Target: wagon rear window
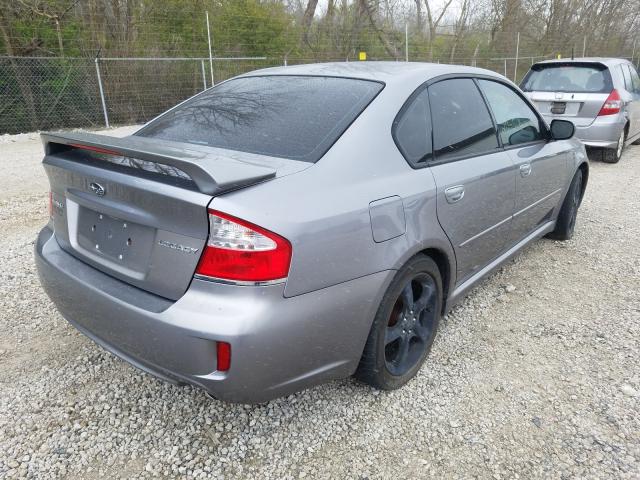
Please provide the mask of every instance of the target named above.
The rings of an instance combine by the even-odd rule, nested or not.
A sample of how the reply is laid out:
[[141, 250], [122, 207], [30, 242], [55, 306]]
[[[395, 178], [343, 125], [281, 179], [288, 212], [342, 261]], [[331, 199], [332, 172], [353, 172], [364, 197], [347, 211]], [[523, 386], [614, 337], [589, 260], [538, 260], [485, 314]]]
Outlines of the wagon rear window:
[[613, 89], [610, 73], [602, 64], [572, 64], [552, 63], [534, 65], [525, 78], [522, 84], [523, 91], [537, 91], [583, 93], [609, 93]]
[[197, 96], [155, 120], [137, 134], [142, 136], [203, 145], [311, 162], [317, 161], [382, 89], [382, 84], [372, 81], [332, 77], [296, 76], [258, 76], [235, 79], [221, 84]]

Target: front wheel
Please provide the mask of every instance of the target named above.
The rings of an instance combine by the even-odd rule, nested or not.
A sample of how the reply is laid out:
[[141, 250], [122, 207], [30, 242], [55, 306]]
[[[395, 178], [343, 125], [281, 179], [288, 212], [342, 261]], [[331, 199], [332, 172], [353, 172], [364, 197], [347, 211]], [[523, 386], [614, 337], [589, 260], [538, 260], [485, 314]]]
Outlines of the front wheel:
[[399, 388], [415, 376], [428, 355], [435, 338], [440, 319], [442, 307], [442, 282], [438, 267], [432, 259], [423, 255], [418, 255], [410, 260], [396, 275], [384, 296], [375, 318], [359, 365], [355, 375], [361, 381], [379, 389], [390, 390]]
[[571, 239], [574, 233], [578, 209], [581, 201], [583, 176], [582, 170], [578, 169], [573, 178], [571, 184], [564, 200], [556, 222], [555, 229], [547, 235], [550, 238], [558, 240], [567, 240]]

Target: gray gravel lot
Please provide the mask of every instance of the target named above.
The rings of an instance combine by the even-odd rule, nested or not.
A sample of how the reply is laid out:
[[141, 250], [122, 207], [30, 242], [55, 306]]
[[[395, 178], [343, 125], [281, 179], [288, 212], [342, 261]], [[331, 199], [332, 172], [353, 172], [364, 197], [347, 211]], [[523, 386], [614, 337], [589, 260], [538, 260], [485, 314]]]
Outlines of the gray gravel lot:
[[42, 151], [37, 135], [0, 136], [0, 432], [0, 478], [149, 478], [154, 477], [285, 478], [640, 478], [640, 147], [629, 147], [618, 166], [592, 162], [589, 188], [578, 218], [577, 234], [571, 242], [539, 241], [487, 280], [445, 318], [428, 362], [416, 379], [399, 392], [377, 392], [349, 380], [326, 385], [259, 406], [230, 405], [208, 399], [201, 391], [162, 383], [110, 355], [74, 330], [54, 309], [38, 283], [32, 256], [33, 242], [47, 215], [47, 182], [39, 163]]

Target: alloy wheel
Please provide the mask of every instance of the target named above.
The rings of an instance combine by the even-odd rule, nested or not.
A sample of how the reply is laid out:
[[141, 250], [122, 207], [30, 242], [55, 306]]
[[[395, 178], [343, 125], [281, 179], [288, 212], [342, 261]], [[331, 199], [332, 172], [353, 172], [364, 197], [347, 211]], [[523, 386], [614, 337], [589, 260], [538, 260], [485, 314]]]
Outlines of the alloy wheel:
[[421, 273], [416, 275], [408, 281], [396, 301], [389, 317], [384, 339], [385, 349], [385, 361], [386, 367], [391, 374], [397, 376], [405, 374], [421, 359], [430, 346], [436, 330], [437, 312], [437, 289], [435, 281], [429, 274]]

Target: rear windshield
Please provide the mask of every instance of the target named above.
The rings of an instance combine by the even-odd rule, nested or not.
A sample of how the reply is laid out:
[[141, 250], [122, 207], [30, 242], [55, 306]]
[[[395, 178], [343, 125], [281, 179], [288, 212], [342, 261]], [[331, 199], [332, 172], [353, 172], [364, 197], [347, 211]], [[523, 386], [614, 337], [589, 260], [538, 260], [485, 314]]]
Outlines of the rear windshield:
[[611, 93], [612, 85], [610, 73], [603, 65], [595, 64], [585, 64], [581, 65], [571, 64], [554, 63], [534, 65], [522, 82], [522, 90], [527, 91], [589, 93]]
[[216, 147], [310, 162], [316, 162], [383, 88], [381, 83], [371, 81], [345, 78], [312, 76], [258, 76], [234, 79], [223, 83], [195, 97], [150, 123], [137, 134], [142, 136]]

